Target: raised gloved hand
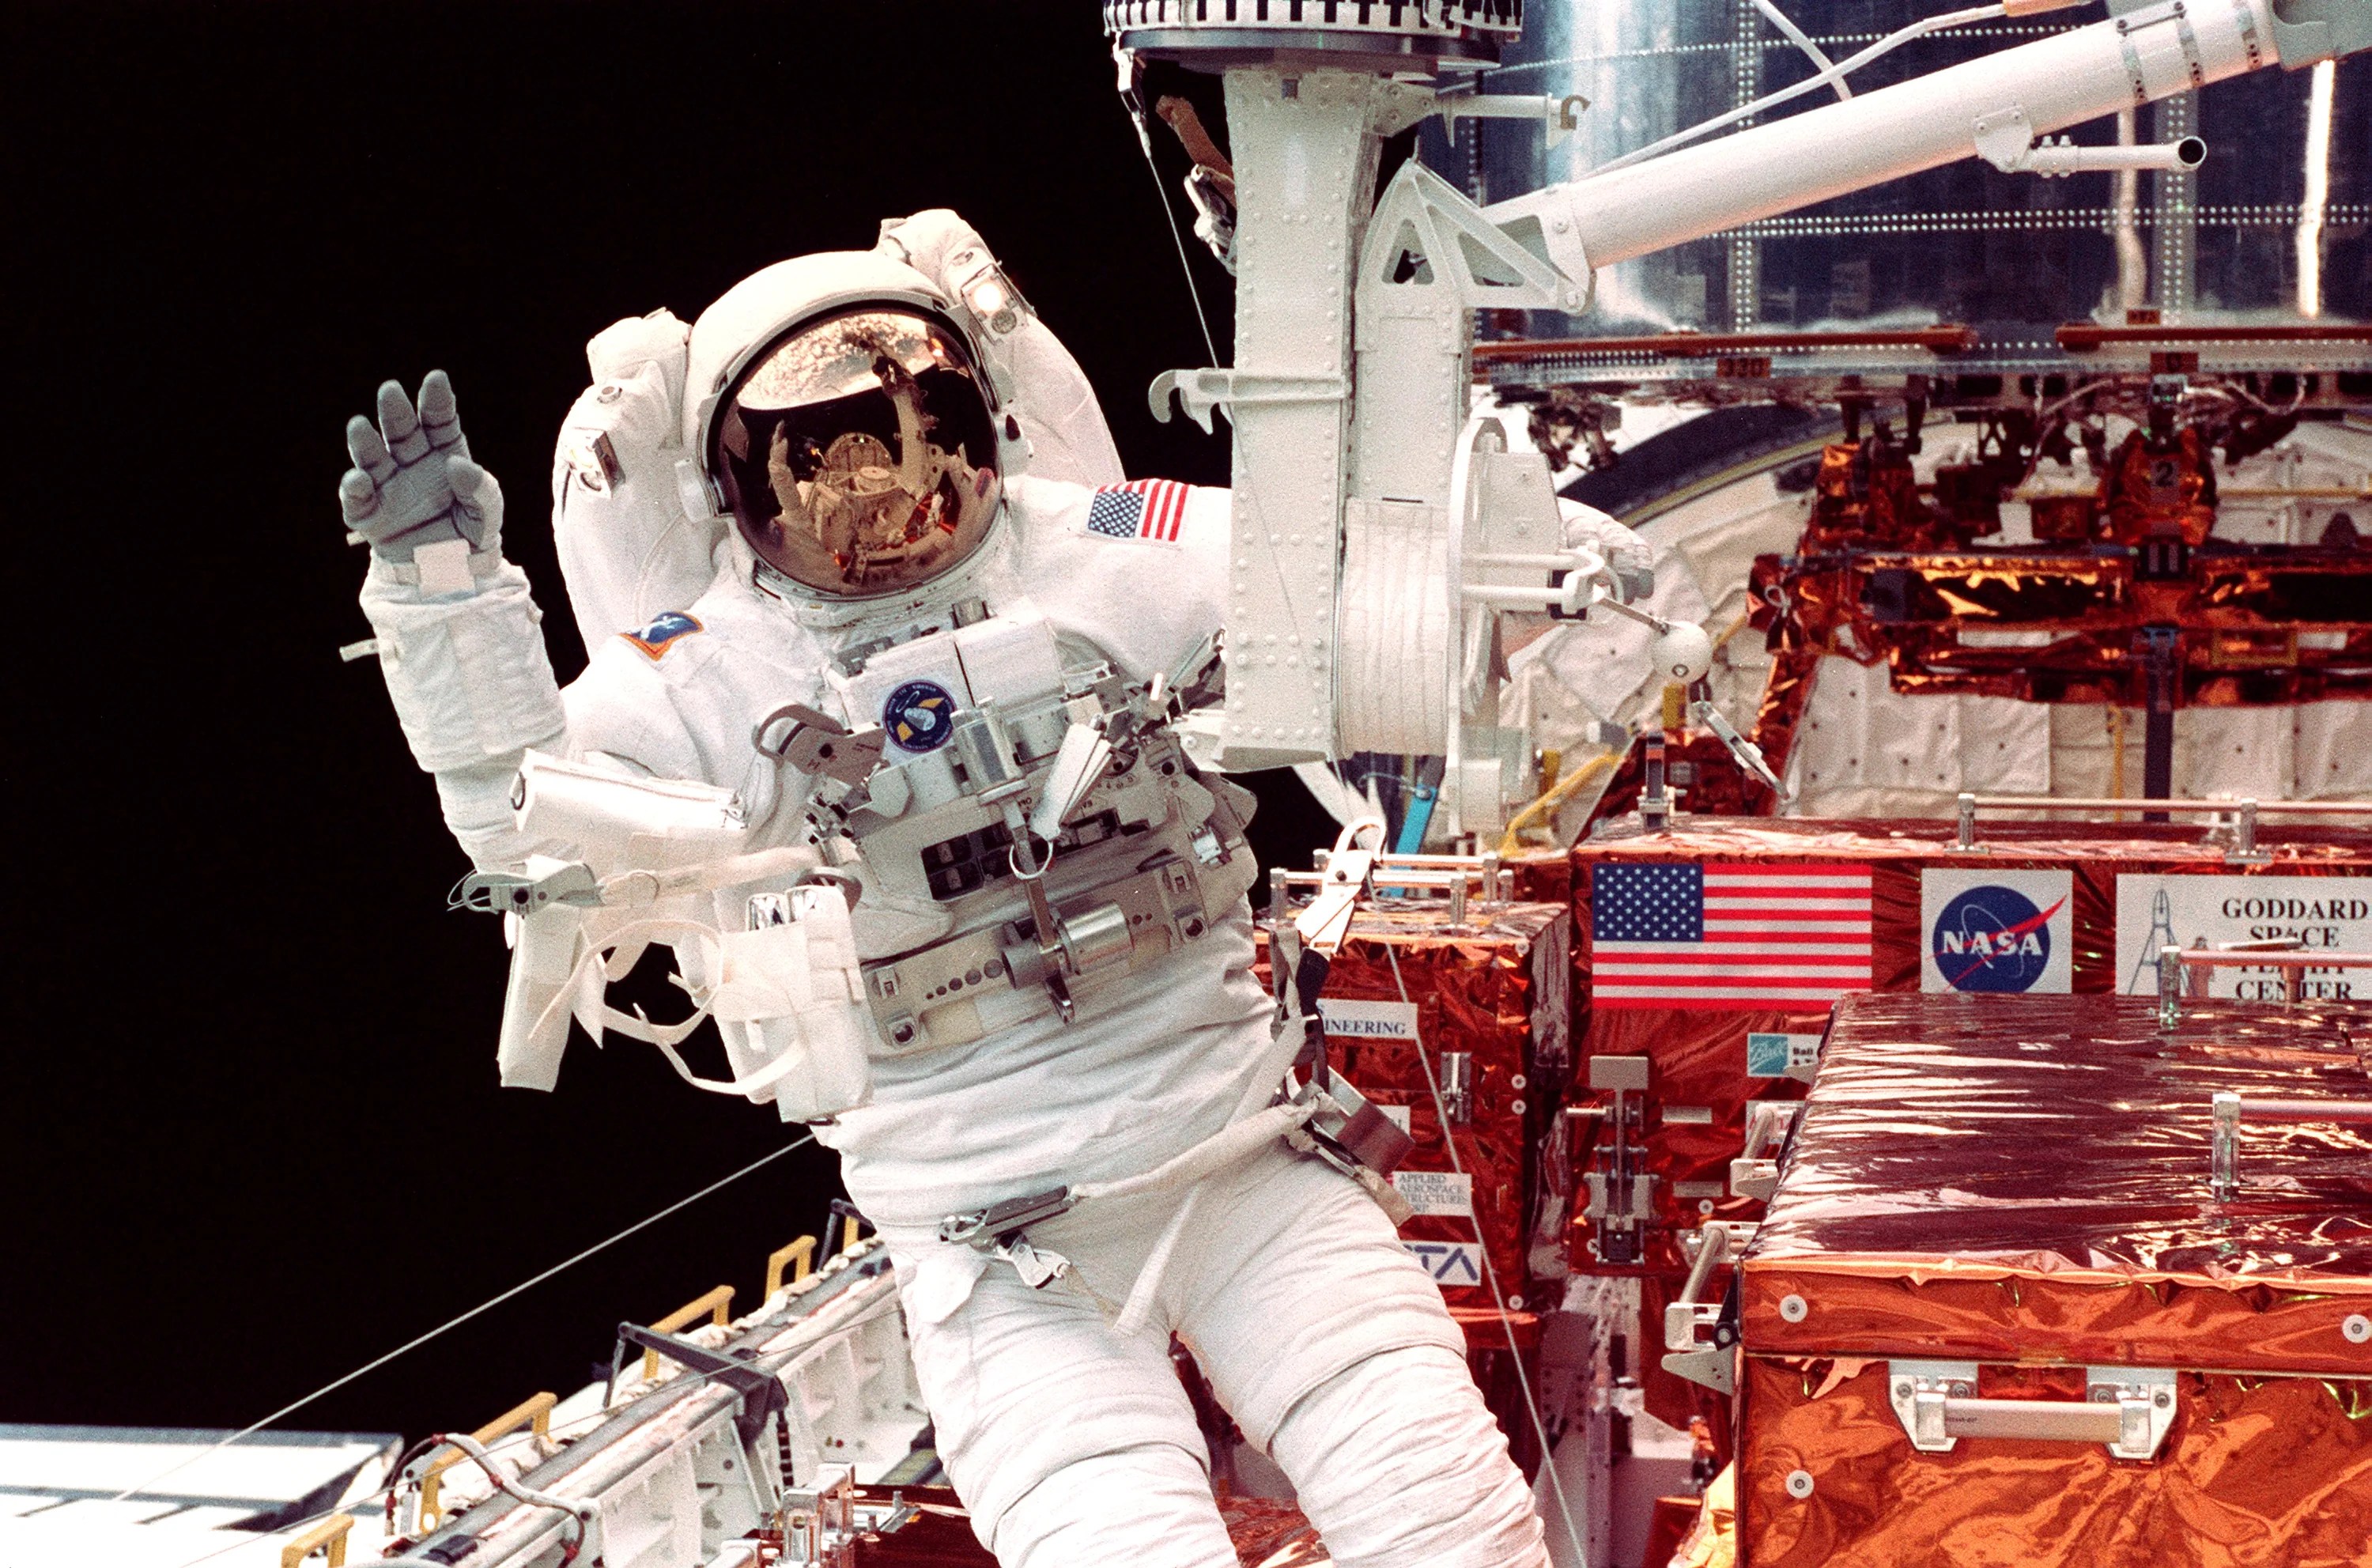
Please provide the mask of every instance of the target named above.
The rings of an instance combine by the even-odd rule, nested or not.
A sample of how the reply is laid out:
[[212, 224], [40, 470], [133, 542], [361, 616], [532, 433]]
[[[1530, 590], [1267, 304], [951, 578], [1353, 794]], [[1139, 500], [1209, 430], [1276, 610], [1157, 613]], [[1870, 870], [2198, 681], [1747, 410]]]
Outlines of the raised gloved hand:
[[1640, 534], [1607, 514], [1579, 502], [1560, 500], [1565, 545], [1591, 549], [1601, 556], [1614, 573], [1623, 603], [1645, 602], [1655, 593], [1654, 551]]
[[377, 555], [389, 561], [410, 562], [417, 546], [455, 539], [465, 540], [476, 553], [498, 550], [503, 499], [494, 476], [471, 460], [448, 377], [437, 369], [424, 378], [416, 410], [400, 384], [388, 380], [378, 391], [378, 425], [363, 415], [350, 420], [345, 437], [355, 466], [343, 476], [339, 493], [345, 526], [369, 542]]

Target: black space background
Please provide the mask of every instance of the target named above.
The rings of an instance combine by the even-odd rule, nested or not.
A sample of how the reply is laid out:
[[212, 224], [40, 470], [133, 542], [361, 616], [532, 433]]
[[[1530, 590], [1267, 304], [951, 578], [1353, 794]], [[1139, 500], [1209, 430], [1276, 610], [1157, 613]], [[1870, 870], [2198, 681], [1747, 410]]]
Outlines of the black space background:
[[[543, 521], [552, 436], [586, 376], [582, 343], [609, 321], [667, 305], [685, 318], [763, 263], [816, 249], [870, 246], [880, 217], [950, 204], [971, 219], [1099, 388], [1131, 471], [1224, 482], [1225, 441], [1150, 421], [1142, 390], [1160, 369], [1208, 363], [1089, 0], [984, 4], [52, 4], [8, 8], [8, 415], [0, 468], [12, 623], [6, 775], [9, 981], [0, 1099], [2, 1420], [239, 1426], [786, 1141], [768, 1111], [685, 1089], [645, 1046], [575, 1047], [555, 1096], [496, 1090], [492, 1053], [506, 959], [491, 922], [442, 912], [462, 864], [401, 741], [374, 666], [340, 664], [336, 646], [366, 634], [334, 502], [343, 425], [383, 377], [451, 372], [474, 452], [506, 484], [508, 552], [533, 576], [564, 680], [583, 664]], [[647, 1320], [722, 1281], [753, 1300], [768, 1250], [820, 1222], [837, 1184], [831, 1156], [803, 1151], [309, 1408], [288, 1425], [417, 1432], [477, 1423], [536, 1389], [576, 1387], [622, 1317]], [[1296, 788], [1270, 788], [1264, 848], [1305, 859], [1314, 810]], [[1197, 250], [1197, 272], [1222, 331], [1231, 308], [1222, 274]]]

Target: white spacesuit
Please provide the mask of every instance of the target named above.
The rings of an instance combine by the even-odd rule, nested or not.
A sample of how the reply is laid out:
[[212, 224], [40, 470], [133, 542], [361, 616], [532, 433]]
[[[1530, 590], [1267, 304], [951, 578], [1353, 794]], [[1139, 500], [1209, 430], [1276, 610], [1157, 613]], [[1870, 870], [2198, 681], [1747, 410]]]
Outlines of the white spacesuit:
[[[1367, 1191], [1281, 1140], [1270, 1003], [1252, 978], [1242, 792], [1194, 774], [1166, 725], [1206, 670], [1227, 569], [1227, 494], [1159, 482], [1125, 485], [1084, 377], [952, 214], [887, 225], [880, 248], [784, 261], [730, 289], [688, 331], [665, 313], [611, 329], [590, 345], [596, 384], [569, 417], [555, 476], [555, 525], [592, 662], [564, 693], [555, 689], [523, 575], [499, 556], [500, 491], [468, 455], [442, 375], [350, 426], [345, 518], [375, 549], [363, 599], [404, 730], [472, 859], [517, 894], [522, 934], [542, 920], [557, 859], [591, 854], [540, 830], [537, 800], [599, 775], [666, 781], [667, 800], [703, 811], [720, 792], [736, 854], [800, 853], [799, 912], [718, 883], [715, 942], [662, 924], [695, 996], [719, 996], [736, 1090], [806, 1117], [824, 1103], [790, 1093], [762, 986], [734, 979], [769, 920], [812, 923], [813, 975], [774, 976], [813, 1018], [857, 1019], [866, 1088], [832, 1098], [818, 1136], [841, 1152], [850, 1194], [890, 1241], [939, 1454], [1002, 1563], [1232, 1564], [1194, 1415], [1168, 1355], [1172, 1334], [1188, 1346], [1249, 1439], [1273, 1456], [1341, 1563], [1510, 1564], [1544, 1561], [1528, 1492], [1466, 1370], [1463, 1335]], [[559, 1028], [603, 970], [581, 936], [552, 972]], [[549, 1028], [524, 1047], [506, 1032], [505, 1081], [549, 1087], [557, 1058]], [[853, 923], [854, 961], [833, 944]]]

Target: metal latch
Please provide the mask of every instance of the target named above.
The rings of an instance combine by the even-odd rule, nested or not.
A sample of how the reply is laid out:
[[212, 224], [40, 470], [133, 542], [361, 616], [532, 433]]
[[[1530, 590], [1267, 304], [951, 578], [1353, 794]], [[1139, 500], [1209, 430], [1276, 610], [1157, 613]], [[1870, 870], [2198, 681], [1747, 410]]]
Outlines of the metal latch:
[[[1703, 1299], [1714, 1269], [1741, 1254], [1751, 1242], [1758, 1226], [1750, 1223], [1707, 1221], [1696, 1230], [1691, 1270], [1680, 1294], [1665, 1307], [1665, 1336], [1668, 1352], [1661, 1362], [1665, 1371], [1727, 1396], [1734, 1391], [1738, 1329], [1734, 1289], [1715, 1302]], [[1680, 1237], [1684, 1251], [1690, 1249], [1690, 1236]]]
[[1976, 1397], [1977, 1363], [1899, 1360], [1888, 1364], [1889, 1400], [1914, 1448], [1923, 1452], [1952, 1452], [1962, 1436], [2104, 1444], [2116, 1458], [2145, 1460], [2155, 1458], [2177, 1411], [2176, 1373], [2170, 1369], [2106, 1366], [2087, 1367], [2086, 1401], [1984, 1399]]
[[846, 1568], [853, 1561], [860, 1531], [855, 1495], [854, 1467], [832, 1465], [820, 1467], [811, 1486], [785, 1488], [782, 1499], [780, 1523], [785, 1552], [779, 1561], [786, 1564], [811, 1564], [820, 1568]]
[[1595, 1222], [1596, 1234], [1589, 1240], [1590, 1250], [1600, 1261], [1619, 1265], [1637, 1263], [1643, 1255], [1643, 1226], [1654, 1219], [1654, 1175], [1645, 1170], [1644, 1121], [1645, 1098], [1650, 1083], [1650, 1062], [1646, 1056], [1598, 1055], [1588, 1059], [1588, 1086], [1594, 1090], [1612, 1093], [1610, 1121], [1613, 1141], [1597, 1150], [1600, 1168], [1585, 1174], [1587, 1195], [1582, 1217]]
[[774, 1374], [735, 1353], [711, 1348], [681, 1337], [630, 1323], [619, 1324], [609, 1384], [614, 1393], [630, 1344], [669, 1357], [692, 1372], [727, 1387], [739, 1396], [741, 1407], [735, 1422], [745, 1446], [755, 1444], [775, 1416], [785, 1413], [788, 1400], [787, 1390]]
[[527, 917], [554, 902], [593, 908], [602, 903], [602, 891], [589, 866], [571, 862], [537, 877], [497, 872], [479, 872], [464, 877], [448, 897], [448, 909]]
[[1007, 1200], [985, 1208], [946, 1216], [938, 1224], [937, 1237], [943, 1243], [970, 1246], [982, 1250], [992, 1250], [1029, 1225], [1068, 1212], [1075, 1201], [1068, 1186], [1029, 1196]]
[[1414, 1140], [1341, 1074], [1327, 1071], [1322, 1083], [1315, 1075], [1292, 1095], [1293, 1102], [1317, 1108], [1305, 1128], [1316, 1142], [1316, 1152], [1320, 1158], [1355, 1177], [1359, 1167], [1387, 1178], [1414, 1151]]
[[1775, 1193], [1778, 1181], [1777, 1154], [1790, 1135], [1804, 1107], [1803, 1101], [1750, 1101], [1747, 1107], [1745, 1140], [1741, 1156], [1729, 1162], [1730, 1193], [1768, 1202]]

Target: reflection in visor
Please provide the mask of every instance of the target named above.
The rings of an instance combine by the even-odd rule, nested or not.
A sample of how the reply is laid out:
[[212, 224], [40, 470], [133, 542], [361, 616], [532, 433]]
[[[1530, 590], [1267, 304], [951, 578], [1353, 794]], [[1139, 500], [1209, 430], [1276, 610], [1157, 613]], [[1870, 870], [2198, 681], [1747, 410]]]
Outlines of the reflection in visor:
[[913, 313], [873, 309], [839, 317], [798, 330], [762, 355], [744, 376], [717, 420], [714, 471], [745, 536], [768, 563], [806, 587], [832, 597], [868, 597], [918, 587], [963, 563], [983, 540], [1000, 498], [992, 418], [967, 352], [945, 327]]

